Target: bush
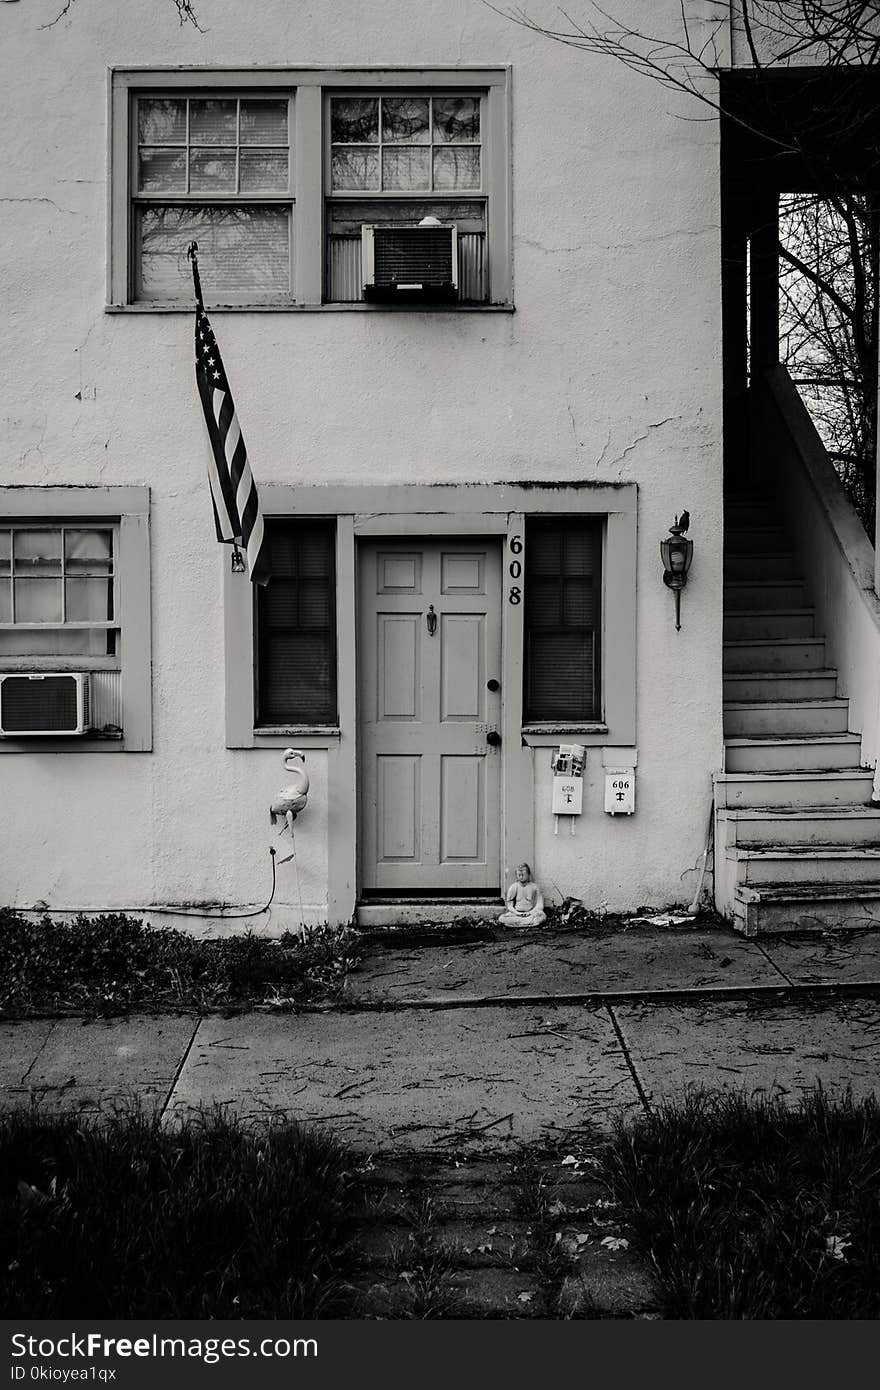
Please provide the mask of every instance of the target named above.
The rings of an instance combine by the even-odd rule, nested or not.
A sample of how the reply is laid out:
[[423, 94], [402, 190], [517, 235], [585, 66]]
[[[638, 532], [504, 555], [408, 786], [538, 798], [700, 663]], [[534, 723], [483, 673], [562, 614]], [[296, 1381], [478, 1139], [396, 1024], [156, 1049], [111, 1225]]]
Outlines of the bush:
[[9, 909], [0, 909], [0, 1013], [16, 1017], [61, 1011], [119, 1012], [134, 1008], [210, 1008], [251, 1005], [262, 1001], [299, 1003], [335, 997], [342, 988], [347, 970], [355, 964], [354, 934], [344, 929], [315, 929], [302, 938], [287, 934], [278, 942], [248, 932], [218, 940], [198, 940], [179, 930], [155, 927], [126, 915], [79, 916], [74, 923], [56, 922], [47, 917], [36, 923]]
[[52, 1318], [309, 1318], [342, 1315], [348, 1302], [342, 1274], [353, 1193], [343, 1151], [333, 1139], [279, 1121], [260, 1132], [249, 1132], [220, 1113], [206, 1114], [170, 1131], [138, 1112], [120, 1113], [101, 1124], [19, 1110], [0, 1116], [0, 1298], [5, 1317]]
[[626, 1213], [639, 1249], [652, 1261], [665, 1297], [667, 1317], [702, 1319], [875, 1318], [880, 1314], [880, 1107], [875, 1099], [831, 1101], [819, 1090], [791, 1110], [775, 1099], [755, 1099], [729, 1094], [691, 1094], [683, 1103], [662, 1105], [657, 1112], [617, 1126], [606, 1170], [614, 1195]]

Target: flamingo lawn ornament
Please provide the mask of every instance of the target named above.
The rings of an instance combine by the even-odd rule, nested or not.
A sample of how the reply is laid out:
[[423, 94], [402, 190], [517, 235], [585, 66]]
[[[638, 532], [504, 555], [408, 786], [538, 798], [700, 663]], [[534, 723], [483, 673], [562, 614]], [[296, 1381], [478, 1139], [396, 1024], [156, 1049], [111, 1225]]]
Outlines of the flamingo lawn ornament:
[[[306, 807], [310, 781], [304, 766], [305, 754], [299, 750], [288, 748], [284, 754], [283, 763], [291, 777], [290, 783], [280, 790], [270, 808], [271, 823], [275, 825], [284, 820], [292, 836], [295, 817]], [[283, 825], [280, 834], [284, 833], [285, 825]]]

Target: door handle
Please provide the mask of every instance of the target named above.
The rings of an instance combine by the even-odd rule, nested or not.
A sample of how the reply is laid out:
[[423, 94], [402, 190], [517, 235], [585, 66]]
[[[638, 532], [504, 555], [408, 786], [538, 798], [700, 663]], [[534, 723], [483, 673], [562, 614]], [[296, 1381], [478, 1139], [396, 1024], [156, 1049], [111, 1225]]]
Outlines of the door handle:
[[502, 742], [501, 734], [495, 730], [490, 730], [486, 736], [486, 741], [489, 746], [494, 747], [500, 746]]
[[486, 684], [487, 688], [490, 692], [494, 693], [500, 690], [500, 682], [495, 678], [490, 678]]

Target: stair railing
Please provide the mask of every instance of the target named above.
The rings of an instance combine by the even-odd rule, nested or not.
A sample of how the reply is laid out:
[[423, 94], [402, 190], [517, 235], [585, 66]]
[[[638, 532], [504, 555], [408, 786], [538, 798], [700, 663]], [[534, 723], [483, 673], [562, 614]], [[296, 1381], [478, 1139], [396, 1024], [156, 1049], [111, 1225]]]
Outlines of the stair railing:
[[781, 517], [797, 556], [816, 613], [817, 631], [825, 637], [828, 662], [838, 668], [838, 692], [849, 700], [850, 728], [862, 736], [862, 765], [875, 767], [874, 798], [880, 800], [880, 599], [874, 587], [875, 551], [848, 497], [804, 403], [784, 366], [778, 365], [767, 370], [751, 389], [751, 420], [753, 447], [758, 450], [760, 471], [777, 498]]

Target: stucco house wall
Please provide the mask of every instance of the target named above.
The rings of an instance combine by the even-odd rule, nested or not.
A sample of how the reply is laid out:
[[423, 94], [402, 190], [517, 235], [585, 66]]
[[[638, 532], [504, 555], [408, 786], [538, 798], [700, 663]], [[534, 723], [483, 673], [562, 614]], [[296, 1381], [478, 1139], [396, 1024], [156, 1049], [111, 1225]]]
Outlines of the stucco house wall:
[[[636, 815], [604, 815], [601, 747], [589, 748], [583, 813], [574, 836], [553, 834], [548, 748], [535, 748], [535, 872], [551, 899], [570, 894], [613, 910], [690, 901], [705, 840], [713, 770], [720, 768], [722, 543], [718, 133], [715, 121], [685, 121], [686, 103], [612, 63], [591, 59], [506, 22], [477, 0], [339, 0], [331, 7], [201, 0], [202, 32], [179, 26], [167, 0], [81, 0], [48, 29], [61, 4], [40, 0], [0, 11], [4, 169], [2, 185], [2, 483], [6, 485], [148, 485], [151, 498], [153, 741], [145, 752], [0, 752], [0, 901], [62, 909], [215, 902], [258, 905], [269, 895], [268, 804], [284, 777], [278, 748], [227, 749], [224, 701], [224, 574], [230, 555], [215, 543], [205, 473], [208, 445], [193, 378], [190, 313], [107, 312], [108, 70], [120, 65], [510, 65], [514, 312], [213, 312], [257, 482], [325, 484], [511, 482], [634, 483], [638, 486]], [[309, 753], [312, 797], [297, 827], [297, 860], [306, 921], [325, 920], [331, 843], [326, 752]], [[690, 509], [695, 556], [677, 633], [657, 549], [674, 516]], [[280, 868], [274, 924], [300, 920], [299, 892], [290, 865]], [[677, 15], [677, 0], [656, 0], [654, 25]]]

